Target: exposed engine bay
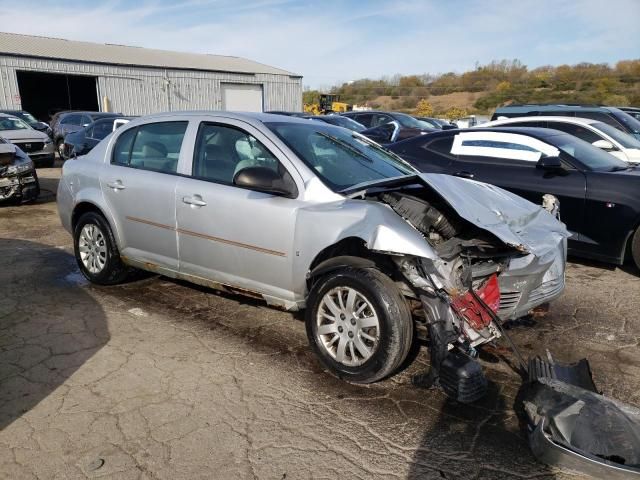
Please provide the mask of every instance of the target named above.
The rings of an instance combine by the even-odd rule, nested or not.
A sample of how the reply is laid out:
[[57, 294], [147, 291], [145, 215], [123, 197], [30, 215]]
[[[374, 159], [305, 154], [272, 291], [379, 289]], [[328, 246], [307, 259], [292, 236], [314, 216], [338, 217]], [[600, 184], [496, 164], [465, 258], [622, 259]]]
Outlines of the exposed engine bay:
[[4, 141], [0, 137], [0, 201], [14, 201], [18, 202], [32, 200], [38, 197], [40, 189], [34, 165], [28, 156], [17, 147]]

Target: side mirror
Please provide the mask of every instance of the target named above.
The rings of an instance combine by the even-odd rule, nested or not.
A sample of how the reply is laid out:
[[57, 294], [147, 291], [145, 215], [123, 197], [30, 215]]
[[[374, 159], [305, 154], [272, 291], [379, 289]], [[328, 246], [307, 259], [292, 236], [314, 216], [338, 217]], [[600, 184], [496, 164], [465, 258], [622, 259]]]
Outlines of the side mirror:
[[32, 125], [32, 127], [35, 129], [41, 131], [46, 131], [49, 127], [49, 125], [47, 123], [43, 122], [37, 122]]
[[284, 197], [293, 198], [297, 197], [297, 188], [293, 180], [288, 173], [283, 177], [278, 172], [266, 167], [255, 166], [245, 168], [236, 173], [233, 180], [233, 184], [237, 186], [270, 194]]
[[539, 159], [536, 166], [539, 168], [546, 170], [563, 170], [561, 159], [557, 156], [544, 156]]
[[615, 146], [609, 141], [602, 139], [601, 139], [592, 143], [592, 145], [600, 149], [607, 151], [611, 151], [616, 150]]

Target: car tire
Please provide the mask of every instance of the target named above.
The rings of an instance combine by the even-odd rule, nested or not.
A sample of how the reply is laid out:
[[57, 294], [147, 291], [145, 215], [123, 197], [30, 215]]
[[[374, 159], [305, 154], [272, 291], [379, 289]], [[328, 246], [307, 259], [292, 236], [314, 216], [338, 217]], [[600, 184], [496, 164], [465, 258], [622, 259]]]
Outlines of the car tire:
[[631, 252], [633, 260], [637, 268], [640, 269], [640, 227], [638, 227], [634, 234], [632, 238], [631, 248]]
[[320, 278], [311, 289], [307, 304], [306, 319], [306, 330], [310, 345], [324, 366], [334, 375], [348, 382], [366, 384], [380, 380], [395, 372], [408, 355], [413, 339], [413, 325], [408, 303], [395, 284], [390, 278], [375, 268], [342, 267]]
[[90, 282], [101, 285], [113, 285], [124, 282], [130, 273], [130, 269], [121, 260], [111, 228], [103, 216], [95, 212], [87, 212], [80, 217], [74, 229], [74, 249], [75, 257], [81, 272]]

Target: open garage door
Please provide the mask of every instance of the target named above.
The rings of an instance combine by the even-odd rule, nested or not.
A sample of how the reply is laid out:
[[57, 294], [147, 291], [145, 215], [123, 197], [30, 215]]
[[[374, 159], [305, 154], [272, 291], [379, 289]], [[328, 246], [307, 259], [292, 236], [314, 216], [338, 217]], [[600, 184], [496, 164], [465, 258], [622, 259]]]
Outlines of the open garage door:
[[97, 91], [96, 76], [74, 75], [27, 71], [16, 71], [22, 109], [27, 110], [40, 120], [48, 121], [53, 114], [61, 110], [78, 110], [99, 111], [99, 103]]
[[228, 111], [238, 111], [259, 112], [263, 112], [263, 94], [262, 85], [239, 84], [221, 83], [222, 93], [222, 109]]

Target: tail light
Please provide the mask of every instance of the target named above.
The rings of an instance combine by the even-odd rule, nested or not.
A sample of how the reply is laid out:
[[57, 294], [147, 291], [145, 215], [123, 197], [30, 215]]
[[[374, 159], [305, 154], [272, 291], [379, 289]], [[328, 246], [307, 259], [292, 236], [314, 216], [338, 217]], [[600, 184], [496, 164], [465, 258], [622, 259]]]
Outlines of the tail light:
[[[452, 306], [457, 313], [466, 319], [470, 326], [477, 330], [481, 330], [491, 324], [492, 318], [482, 305], [474, 298], [470, 291], [464, 294], [456, 297], [452, 302]], [[494, 313], [497, 313], [500, 302], [500, 290], [497, 275], [493, 274], [480, 288], [476, 290], [476, 293]]]

